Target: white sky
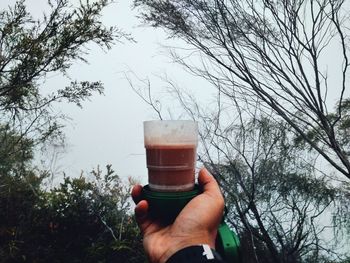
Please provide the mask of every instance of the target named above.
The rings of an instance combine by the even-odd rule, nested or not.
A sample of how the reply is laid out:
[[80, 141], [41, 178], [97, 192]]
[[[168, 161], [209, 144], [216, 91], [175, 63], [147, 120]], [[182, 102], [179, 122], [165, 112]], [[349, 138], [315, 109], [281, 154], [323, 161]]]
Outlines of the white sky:
[[[131, 9], [132, 0], [122, 0], [109, 6], [104, 10], [102, 19], [105, 25], [114, 25], [130, 34], [138, 42], [132, 43], [125, 40], [124, 43], [117, 43], [111, 50], [104, 52], [95, 45], [91, 45], [90, 54], [86, 57], [90, 64], [80, 62], [73, 65], [69, 72], [70, 77], [75, 80], [103, 81], [105, 88], [105, 96], [93, 96], [90, 101], [83, 103], [83, 109], [78, 108], [74, 105], [59, 104], [57, 110], [71, 117], [64, 130], [67, 138], [67, 146], [63, 151], [59, 148], [40, 157], [46, 161], [45, 167], [50, 168], [59, 179], [65, 173], [70, 176], [79, 176], [82, 170], [90, 171], [98, 165], [102, 168], [108, 164], [112, 164], [112, 168], [123, 178], [132, 176], [146, 184], [147, 176], [143, 143], [143, 120], [157, 119], [156, 113], [136, 95], [125, 78], [124, 72], [132, 71], [142, 78], [150, 77], [152, 84], [152, 89], [159, 90], [165, 84], [156, 75], [166, 74], [172, 78], [176, 78], [176, 82], [181, 85], [187, 83], [197, 85], [192, 76], [186, 73], [178, 66], [171, 63], [166, 51], [160, 44], [168, 43], [164, 32], [147, 27], [141, 27], [141, 21], [136, 18], [137, 11]], [[26, 0], [27, 9], [35, 16], [40, 16], [47, 6], [47, 0]], [[43, 87], [47, 89], [61, 88], [69, 84], [69, 80], [57, 74], [49, 77]], [[0, 9], [14, 4], [15, 0], [0, 0]], [[198, 83], [203, 86], [204, 81], [197, 79]], [[172, 105], [163, 105], [167, 108], [172, 108]], [[73, 4], [77, 0], [72, 0]]]
[[164, 71], [170, 64], [165, 62], [165, 58], [159, 55], [160, 49], [159, 44], [166, 36], [155, 30], [139, 26], [140, 24], [131, 8], [131, 1], [124, 0], [110, 6], [105, 10], [103, 19], [107, 25], [115, 25], [132, 35], [137, 42], [133, 43], [126, 41], [121, 44], [117, 43], [112, 49], [106, 53], [94, 46], [88, 59], [90, 64], [88, 65], [81, 63], [72, 67], [71, 76], [84, 80], [101, 80], [105, 86], [105, 96], [95, 96], [88, 102], [84, 103], [82, 111], [73, 106], [65, 106], [62, 110], [72, 117], [72, 125], [68, 125], [65, 129], [69, 145], [64, 154], [55, 167], [57, 173], [64, 171], [73, 176], [79, 174], [82, 169], [88, 171], [97, 165], [104, 166], [109, 163], [119, 175], [123, 177], [133, 176], [145, 183], [147, 172], [145, 165], [145, 158], [143, 144], [143, 121], [156, 118], [155, 114], [136, 94], [131, 88], [124, 76], [123, 72], [131, 70], [142, 78], [153, 75], [152, 73]]
[[[206, 98], [212, 94], [207, 83], [184, 72], [181, 67], [171, 62], [164, 48], [159, 44], [179, 45], [179, 43], [167, 40], [164, 32], [153, 28], [139, 26], [141, 22], [136, 17], [137, 11], [131, 9], [132, 0], [120, 0], [106, 8], [103, 14], [103, 22], [107, 25], [114, 25], [125, 31], [130, 33], [137, 42], [133, 43], [126, 41], [117, 44], [110, 50], [106, 52], [101, 51], [96, 45], [91, 45], [90, 53], [87, 57], [89, 64], [77, 63], [72, 67], [69, 73], [72, 80], [78, 80], [103, 81], [105, 88], [105, 96], [93, 96], [90, 101], [83, 103], [83, 110], [73, 105], [62, 104], [56, 109], [68, 115], [72, 118], [64, 130], [67, 137], [67, 146], [64, 153], [59, 156], [50, 168], [58, 177], [64, 173], [71, 176], [78, 176], [82, 170], [89, 171], [98, 165], [102, 167], [109, 163], [121, 177], [133, 176], [145, 183], [147, 171], [145, 165], [145, 158], [143, 144], [143, 121], [157, 118], [156, 113], [136, 95], [125, 78], [123, 73], [131, 70], [141, 78], [149, 77], [152, 81], [152, 89], [161, 90], [166, 84], [153, 75], [161, 75], [166, 74], [183, 88], [189, 87], [198, 91]], [[69, 81], [58, 74], [50, 77], [44, 85], [45, 89], [56, 88], [61, 88], [68, 85]], [[35, 16], [40, 16], [45, 8], [48, 0], [26, 0], [28, 8]], [[0, 9], [13, 4], [15, 0], [0, 0]], [[42, 157], [47, 160], [55, 159], [54, 153], [49, 153]], [[163, 107], [176, 111], [174, 104], [168, 104]], [[73, 4], [79, 0], [71, 0]]]
[[72, 67], [71, 75], [82, 80], [101, 80], [105, 86], [105, 96], [95, 96], [88, 102], [84, 103], [82, 111], [73, 106], [67, 106], [63, 109], [72, 119], [72, 125], [67, 125], [65, 130], [69, 144], [64, 155], [57, 165], [57, 172], [64, 171], [73, 176], [79, 174], [81, 170], [90, 170], [98, 165], [112, 164], [115, 171], [122, 177], [132, 176], [144, 181], [146, 173], [143, 143], [142, 121], [156, 117], [146, 104], [142, 103], [141, 99], [134, 93], [122, 73], [130, 69], [142, 77], [146, 76], [159, 69], [159, 58], [155, 56], [158, 48], [156, 42], [163, 36], [158, 36], [157, 31], [138, 27], [138, 22], [130, 8], [130, 1], [123, 1], [108, 7], [103, 18], [106, 24], [116, 25], [127, 32], [131, 33], [138, 43], [130, 43], [126, 41], [122, 44], [117, 43], [111, 50], [105, 53], [94, 46], [89, 57], [89, 65], [81, 63]]

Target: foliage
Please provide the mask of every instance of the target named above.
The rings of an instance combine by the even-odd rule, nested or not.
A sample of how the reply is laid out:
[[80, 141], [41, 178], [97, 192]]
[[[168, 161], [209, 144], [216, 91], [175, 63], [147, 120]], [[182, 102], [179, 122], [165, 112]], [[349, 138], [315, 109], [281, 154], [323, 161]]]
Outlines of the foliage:
[[[144, 22], [154, 27], [164, 29], [171, 38], [184, 40], [185, 48], [170, 50], [174, 60], [195, 76], [200, 76], [217, 89], [217, 95], [212, 97], [216, 106], [214, 110], [201, 106], [196, 97], [185, 93], [169, 80], [171, 90], [189, 116], [201, 124], [200, 134], [203, 146], [199, 158], [217, 176], [227, 197], [230, 222], [242, 234], [245, 251], [249, 254], [248, 262], [333, 262], [345, 260], [339, 249], [341, 243], [349, 240], [336, 233], [330, 233], [329, 229], [349, 230], [349, 193], [348, 182], [341, 179], [339, 175], [344, 175], [346, 180], [350, 179], [348, 88], [349, 25], [348, 6], [344, 1], [278, 1], [168, 0], [133, 0]], [[325, 160], [331, 165], [332, 170], [324, 164]], [[153, 104], [153, 108], [159, 113], [157, 105]], [[348, 245], [344, 250], [349, 254]], [[335, 60], [340, 63], [331, 64]]]
[[[209, 157], [202, 156], [203, 160], [220, 182], [225, 195], [228, 209], [228, 219], [243, 238], [244, 250], [247, 262], [257, 262], [253, 259], [269, 262], [324, 262], [328, 258], [336, 258], [339, 252], [337, 247], [340, 243], [325, 230], [329, 228], [344, 229], [344, 224], [331, 220], [335, 218], [339, 220], [344, 219], [344, 214], [336, 214], [337, 210], [348, 211], [347, 205], [343, 204], [345, 188], [332, 185], [326, 175], [316, 171], [312, 165], [306, 161], [305, 151], [294, 146], [293, 137], [288, 134], [288, 126], [263, 117], [244, 122], [240, 127], [233, 128], [229, 131], [220, 132], [220, 128], [217, 127], [217, 134], [216, 147], [231, 156], [224, 147], [224, 142], [231, 142], [233, 157], [229, 159], [219, 158], [219, 163], [211, 161]], [[334, 218], [328, 215], [333, 212]]]
[[[99, 81], [74, 80], [68, 73], [72, 64], [77, 61], [87, 62], [86, 56], [92, 43], [104, 49], [109, 49], [115, 41], [128, 36], [114, 27], [106, 28], [101, 21], [101, 11], [113, 1], [106, 0], [88, 1], [77, 1], [75, 6], [71, 5], [69, 0], [47, 0], [48, 11], [39, 18], [34, 18], [27, 10], [25, 0], [17, 0], [13, 6], [5, 10], [0, 10], [0, 257], [2, 262], [145, 262], [140, 235], [132, 214], [130, 216], [129, 189], [108, 165], [105, 174], [99, 169], [92, 171], [90, 180], [82, 174], [79, 178], [64, 177], [63, 182], [54, 188], [45, 191], [44, 183], [49, 174], [33, 167], [31, 162], [37, 145], [52, 140], [63, 138], [61, 121], [67, 116], [59, 115], [54, 109], [54, 103], [69, 102], [81, 107], [82, 102], [94, 94], [103, 92], [103, 84]], [[65, 87], [51, 87], [44, 89], [46, 78], [58, 73], [65, 76], [72, 82]]]
[[105, 173], [99, 168], [91, 172], [90, 179], [82, 174], [77, 178], [64, 177], [63, 181], [57, 186], [48, 190], [44, 190], [45, 180], [50, 174], [32, 167], [33, 147], [32, 141], [20, 135], [6, 126], [1, 126], [0, 137], [2, 139], [0, 165], [0, 257], [2, 262], [109, 262], [122, 260], [126, 262], [145, 262], [140, 234], [133, 217], [130, 212], [129, 188], [115, 173], [109, 164]]
[[[199, 149], [198, 158], [212, 173], [217, 179], [226, 198], [227, 219], [231, 225], [239, 234], [242, 246], [243, 262], [312, 262], [342, 262], [349, 254], [348, 244], [349, 214], [349, 195], [348, 182], [340, 180], [327, 171], [317, 169], [318, 156], [306, 149], [304, 143], [298, 143], [295, 134], [289, 124], [271, 114], [266, 113], [266, 108], [257, 101], [252, 105], [248, 100], [245, 108], [238, 104], [235, 98], [226, 98], [219, 92], [215, 101], [216, 107], [209, 108], [200, 104], [196, 97], [180, 89], [170, 81], [171, 91], [184, 110], [186, 115], [199, 122], [199, 134], [201, 141]], [[148, 100], [152, 107], [152, 101]]]
[[43, 191], [40, 186], [45, 176], [38, 177], [32, 172], [31, 176], [19, 177], [4, 174], [0, 178], [1, 182], [0, 203], [1, 213], [0, 230], [0, 256], [3, 262], [117, 262], [121, 261], [128, 262], [145, 262], [140, 235], [133, 216], [129, 214], [129, 190], [108, 165], [105, 175], [98, 169], [93, 171], [94, 177], [90, 182], [83, 176], [76, 178], [65, 177], [63, 183], [49, 191]]
[[19, 135], [7, 125], [0, 125], [0, 175], [10, 171], [13, 175], [18, 174], [20, 170], [24, 171], [27, 162], [33, 158], [33, 141], [29, 139], [23, 137]]
[[111, 1], [101, 0], [90, 2], [79, 1], [78, 6], [72, 6], [68, 0], [48, 0], [48, 11], [40, 18], [36, 19], [28, 12], [24, 0], [17, 0], [13, 6], [0, 12], [0, 123], [19, 133], [22, 139], [24, 135], [35, 143], [39, 143], [49, 139], [62, 136], [60, 120], [66, 117], [56, 113], [52, 107], [53, 103], [65, 101], [69, 103], [73, 103], [81, 107], [81, 102], [85, 100], [95, 92], [102, 94], [104, 85], [99, 81], [81, 81], [73, 79], [67, 87], [53, 87], [42, 89], [47, 77], [54, 73], [59, 73], [68, 76], [68, 70], [75, 61], [87, 62], [85, 57], [88, 53], [88, 44], [94, 43], [103, 48], [110, 48], [113, 43], [125, 34], [114, 27], [106, 28], [101, 22], [101, 12]]

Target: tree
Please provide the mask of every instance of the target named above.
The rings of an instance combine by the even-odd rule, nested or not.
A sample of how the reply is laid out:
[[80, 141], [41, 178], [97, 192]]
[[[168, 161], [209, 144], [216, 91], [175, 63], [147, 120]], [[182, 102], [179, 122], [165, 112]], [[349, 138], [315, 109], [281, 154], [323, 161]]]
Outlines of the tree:
[[[179, 88], [172, 81], [168, 80], [169, 87], [174, 108], [182, 108], [181, 118], [185, 117], [198, 121], [200, 142], [198, 156], [199, 161], [209, 169], [218, 181], [225, 196], [227, 209], [226, 218], [240, 236], [242, 246], [243, 262], [339, 262], [349, 254], [346, 244], [348, 239], [350, 218], [349, 200], [349, 183], [345, 181], [338, 181], [330, 174], [318, 169], [315, 165], [318, 156], [308, 151], [299, 141], [288, 124], [271, 113], [267, 114], [258, 100], [252, 108], [249, 101], [244, 107], [234, 99], [222, 97], [220, 91], [215, 98], [215, 105], [201, 104], [189, 92]], [[146, 85], [147, 91], [143, 93], [140, 89], [133, 88], [155, 111], [161, 119], [165, 119], [158, 100], [151, 97], [150, 82], [141, 82]], [[174, 106], [174, 101], [178, 101], [180, 107]], [[174, 112], [170, 112], [171, 117], [174, 118]]]
[[[235, 228], [241, 239], [244, 262], [341, 262], [349, 253], [347, 245], [350, 221], [349, 197], [349, 182], [336, 180], [331, 174], [316, 168], [317, 154], [308, 151], [295, 135], [291, 126], [271, 113], [266, 115], [266, 110], [258, 99], [253, 107], [248, 100], [246, 105], [239, 104], [237, 100], [221, 96], [220, 91], [214, 99], [215, 105], [200, 104], [196, 97], [177, 87], [175, 83], [168, 80], [170, 87], [173, 108], [182, 108], [181, 118], [185, 116], [198, 121], [200, 142], [198, 155], [199, 161], [205, 165], [217, 179], [225, 196], [227, 209], [226, 219]], [[144, 93], [133, 86], [134, 90], [164, 119], [157, 100], [150, 97], [150, 84], [146, 81], [147, 89]], [[174, 101], [178, 101], [180, 105], [174, 105]]]
[[5, 127], [18, 132], [18, 138], [10, 143], [14, 144], [7, 149], [19, 149], [22, 139], [29, 138], [34, 145], [56, 137], [62, 136], [60, 129], [62, 125], [61, 120], [65, 117], [57, 114], [52, 107], [54, 103], [64, 101], [75, 104], [81, 107], [81, 102], [89, 97], [95, 92], [103, 93], [103, 84], [99, 81], [92, 82], [73, 80], [67, 87], [63, 87], [56, 90], [46, 91], [42, 90], [42, 84], [50, 74], [59, 73], [66, 75], [73, 62], [78, 61], [86, 62], [85, 56], [88, 52], [87, 45], [93, 42], [102, 48], [109, 49], [115, 41], [123, 37], [127, 37], [123, 32], [114, 27], [106, 28], [100, 21], [102, 10], [111, 2], [107, 0], [101, 0], [90, 2], [79, 1], [78, 6], [71, 6], [68, 0], [48, 0], [49, 11], [37, 20], [27, 11], [24, 0], [17, 0], [14, 6], [0, 12], [0, 122]]
[[[82, 175], [78, 178], [65, 177], [64, 181], [57, 187], [41, 195], [41, 200], [37, 204], [36, 215], [34, 219], [38, 226], [33, 229], [31, 234], [37, 237], [32, 239], [29, 235], [24, 237], [25, 245], [21, 251], [27, 253], [27, 257], [35, 259], [45, 258], [44, 262], [55, 258], [58, 262], [109, 262], [118, 261], [137, 262], [144, 261], [144, 257], [140, 235], [135, 221], [130, 213], [130, 190], [108, 164], [105, 172], [98, 168], [92, 171], [90, 181], [86, 176]], [[33, 245], [39, 249], [31, 253]]]
[[17, 140], [19, 136], [16, 132], [5, 127], [1, 126], [0, 133], [0, 139], [6, 138], [0, 148], [0, 254], [1, 262], [46, 262], [50, 261], [59, 262], [109, 262], [121, 260], [128, 262], [145, 262], [145, 256], [142, 249], [142, 243], [140, 234], [133, 216], [130, 212], [130, 184], [124, 183], [108, 164], [105, 171], [98, 168], [94, 170], [88, 175], [82, 173], [79, 177], [73, 178], [65, 176], [62, 182], [54, 188], [45, 188], [45, 181], [51, 174], [46, 171], [41, 171], [32, 166], [32, 162], [34, 145], [30, 139], [22, 138], [22, 143], [18, 149], [12, 149], [14, 154], [7, 156], [6, 152], [8, 145], [5, 143]]
[[53, 107], [55, 103], [65, 101], [81, 107], [81, 103], [95, 92], [103, 93], [102, 82], [72, 81], [69, 86], [49, 91], [43, 90], [42, 84], [52, 73], [58, 73], [68, 76], [68, 70], [75, 61], [86, 61], [85, 56], [89, 50], [87, 45], [94, 43], [101, 48], [109, 49], [115, 41], [128, 36], [116, 28], [106, 28], [101, 21], [101, 12], [111, 1], [107, 0], [87, 1], [79, 1], [77, 6], [70, 5], [68, 0], [47, 0], [49, 11], [36, 21], [27, 11], [24, 0], [17, 0], [14, 6], [0, 12], [0, 254], [1, 262], [108, 262], [122, 260], [130, 262], [145, 262], [141, 241], [134, 218], [129, 212], [130, 201], [128, 188], [108, 165], [105, 175], [99, 168], [91, 173], [96, 181], [89, 181], [83, 174], [78, 178], [65, 177], [59, 186], [52, 189], [44, 189], [44, 183], [49, 174], [32, 166], [33, 156], [37, 145], [60, 137], [63, 116], [58, 116]]
[[130, 213], [130, 205], [129, 188], [115, 173], [109, 164], [104, 172], [98, 168], [90, 173], [93, 177], [89, 180], [83, 174], [78, 178], [65, 177], [63, 182], [53, 189], [46, 191], [42, 189], [42, 184], [45, 174], [38, 174], [33, 170], [28, 170], [27, 174], [20, 177], [9, 174], [3, 174], [0, 178], [0, 256], [2, 262], [46, 262], [50, 261], [59, 262], [112, 262], [116, 261], [135, 262], [146, 262], [141, 237], [133, 217]]
[[[224, 132], [218, 125], [214, 136], [208, 136], [207, 141], [212, 140], [211, 145], [215, 147], [222, 157], [214, 160], [206, 155], [202, 156], [204, 163], [218, 179], [225, 195], [228, 209], [228, 219], [231, 223], [250, 243], [248, 247], [251, 253], [247, 254], [250, 262], [258, 262], [267, 255], [269, 262], [322, 262], [321, 258], [336, 258], [338, 253], [333, 239], [324, 237], [327, 228], [338, 227], [338, 225], [333, 225], [331, 216], [327, 216], [327, 212], [336, 210], [345, 189], [332, 186], [325, 175], [316, 176], [317, 172], [313, 166], [305, 159], [305, 150], [296, 148], [290, 135], [288, 125], [284, 125], [262, 117], [258, 117], [244, 122], [241, 126], [232, 127]], [[206, 124], [208, 128], [213, 126]]]
[[[291, 126], [293, 130], [337, 170], [350, 179], [349, 144], [344, 144], [344, 130], [347, 137], [349, 126], [349, 114], [345, 109], [349, 103], [347, 83], [349, 62], [348, 58], [349, 46], [349, 7], [344, 0], [337, 1], [325, 0], [262, 1], [248, 0], [241, 1], [233, 0], [228, 1], [218, 0], [181, 0], [177, 1], [165, 0], [134, 0], [135, 6], [140, 8], [143, 19], [152, 26], [166, 29], [170, 37], [182, 39], [191, 46], [190, 55], [175, 55], [175, 59], [183, 65], [191, 72], [206, 79], [216, 87], [222, 95], [231, 98], [246, 100], [253, 104], [258, 97], [264, 105], [272, 109]], [[192, 59], [197, 53], [201, 65], [190, 62], [199, 60]], [[337, 62], [333, 65], [329, 61], [331, 56]]]
[[33, 157], [33, 141], [29, 139], [23, 137], [19, 135], [8, 125], [0, 125], [0, 176], [6, 174], [18, 175], [22, 173], [24, 174], [28, 165], [28, 163]]

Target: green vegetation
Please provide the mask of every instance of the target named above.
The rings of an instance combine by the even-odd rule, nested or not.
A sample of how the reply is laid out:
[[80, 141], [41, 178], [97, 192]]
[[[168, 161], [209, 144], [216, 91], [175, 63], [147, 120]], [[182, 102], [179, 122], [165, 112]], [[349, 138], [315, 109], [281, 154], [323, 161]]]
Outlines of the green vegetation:
[[37, 175], [34, 171], [29, 170], [20, 176], [3, 173], [0, 178], [0, 257], [2, 262], [121, 262], [145, 262], [140, 234], [130, 210], [129, 189], [125, 185], [108, 165], [104, 174], [100, 169], [91, 172], [90, 180], [83, 176], [74, 179], [66, 177], [60, 185], [50, 190], [44, 191], [42, 187], [46, 174]]
[[[172, 85], [179, 102], [190, 117], [200, 122], [200, 161], [208, 167], [220, 183], [227, 202], [227, 218], [232, 227], [239, 233], [242, 245], [243, 263], [349, 263], [349, 249], [340, 246], [349, 241], [350, 225], [350, 172], [349, 149], [350, 101], [347, 96], [348, 58], [348, 16], [344, 16], [344, 1], [270, 1], [134, 0], [135, 6], [142, 7], [142, 17], [153, 26], [165, 28], [171, 37], [180, 37], [197, 51], [190, 54], [199, 54], [202, 65], [191, 65], [186, 57], [174, 57], [196, 76], [202, 77], [218, 89], [214, 108], [202, 107], [195, 99]], [[38, 147], [50, 142], [61, 143], [64, 116], [56, 115], [54, 103], [69, 102], [81, 107], [82, 102], [94, 94], [103, 94], [103, 84], [99, 81], [72, 80], [67, 86], [44, 91], [42, 84], [50, 74], [67, 74], [71, 65], [77, 61], [86, 62], [87, 46], [92, 43], [108, 50], [117, 40], [129, 37], [117, 28], [106, 28], [100, 20], [102, 11], [111, 2], [107, 0], [89, 1], [72, 6], [68, 0], [48, 0], [48, 13], [36, 20], [28, 13], [24, 0], [18, 0], [13, 7], [0, 11], [0, 262], [146, 262], [141, 237], [131, 212], [130, 185], [122, 181], [108, 164], [103, 172], [99, 167], [87, 174], [65, 176], [56, 187], [47, 187], [49, 172], [40, 170], [32, 165], [34, 154]], [[338, 42], [342, 62], [336, 78], [341, 80], [335, 111], [328, 106], [330, 80], [321, 67], [322, 56], [329, 44]], [[146, 100], [161, 117], [161, 110], [148, 93]], [[320, 160], [328, 163], [333, 170], [329, 172], [317, 168]], [[307, 21], [305, 13], [312, 19]]]
[[57, 186], [51, 189], [46, 186], [47, 178], [51, 175], [46, 171], [41, 171], [31, 165], [37, 147], [51, 142], [60, 143], [62, 138], [62, 121], [66, 116], [59, 115], [54, 111], [53, 104], [65, 101], [81, 107], [81, 102], [95, 93], [102, 94], [104, 85], [99, 81], [92, 82], [77, 80], [73, 80], [65, 87], [45, 91], [42, 84], [51, 73], [66, 74], [74, 61], [86, 62], [87, 44], [94, 43], [102, 48], [109, 49], [113, 43], [126, 35], [116, 28], [106, 28], [100, 21], [102, 10], [111, 2], [104, 0], [82, 3], [72, 7], [69, 0], [58, 0], [48, 1], [48, 12], [36, 21], [28, 12], [24, 0], [17, 0], [15, 5], [5, 10], [0, 10], [0, 262], [145, 262], [141, 238], [130, 210], [129, 185], [123, 183], [108, 165], [105, 172], [98, 169], [86, 175], [67, 177]]

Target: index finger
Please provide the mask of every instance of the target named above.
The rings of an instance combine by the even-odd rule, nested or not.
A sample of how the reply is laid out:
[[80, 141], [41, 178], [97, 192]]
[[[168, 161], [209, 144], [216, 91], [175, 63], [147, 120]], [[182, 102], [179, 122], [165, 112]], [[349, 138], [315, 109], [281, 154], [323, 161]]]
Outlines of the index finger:
[[135, 185], [132, 189], [131, 195], [133, 200], [136, 203], [134, 204], [138, 204], [142, 199], [142, 186], [140, 185]]

